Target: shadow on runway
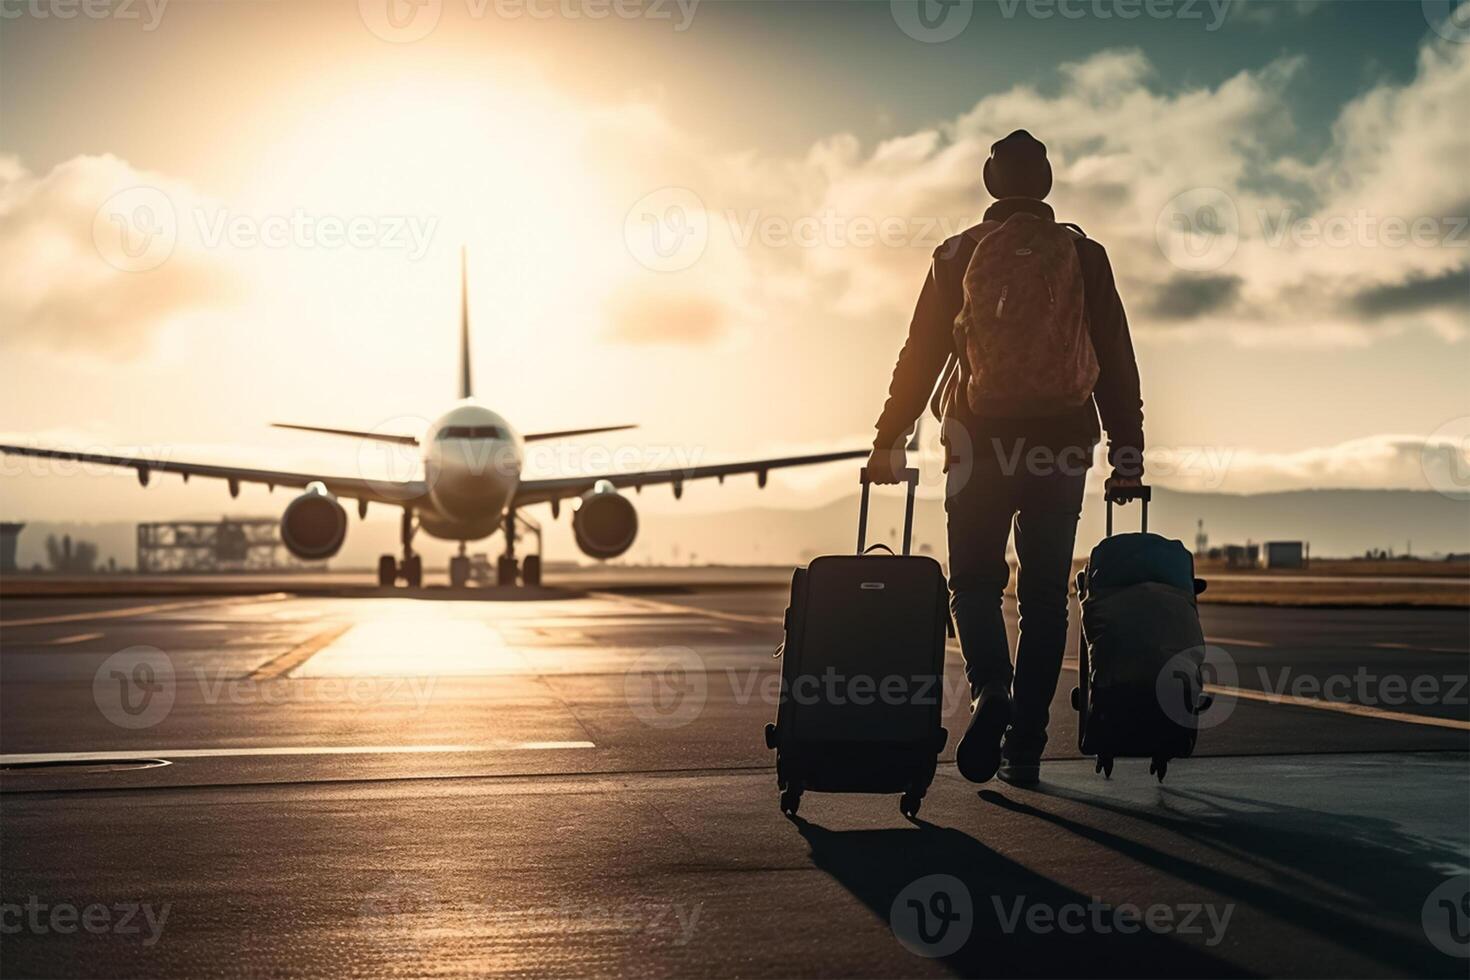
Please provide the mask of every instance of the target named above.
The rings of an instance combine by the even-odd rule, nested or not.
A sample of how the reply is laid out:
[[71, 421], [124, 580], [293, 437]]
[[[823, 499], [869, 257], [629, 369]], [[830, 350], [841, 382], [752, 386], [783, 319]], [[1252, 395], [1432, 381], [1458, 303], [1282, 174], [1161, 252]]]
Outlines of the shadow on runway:
[[[1214, 791], [1160, 787], [1161, 801], [1157, 808], [1132, 807], [1043, 783], [1035, 792], [1090, 807], [1106, 815], [1108, 824], [1119, 827], [1118, 817], [1140, 821], [1185, 843], [1165, 851], [1137, 839], [1074, 820], [991, 790], [979, 791], [980, 799], [1017, 814], [1037, 818], [1133, 860], [1265, 913], [1269, 920], [1307, 930], [1396, 972], [1418, 977], [1465, 977], [1465, 962], [1438, 953], [1423, 937], [1420, 915], [1425, 898], [1445, 879], [1447, 868], [1463, 866], [1467, 856], [1450, 845], [1407, 834], [1394, 820], [1346, 815]], [[1222, 865], [1244, 865], [1258, 872], [1250, 877], [1222, 869]], [[1384, 917], [1402, 922], [1402, 932], [1373, 924]], [[1188, 812], [1169, 808], [1170, 799], [1189, 804]]]
[[1102, 977], [1186, 976], [1209, 977], [1244, 975], [1240, 969], [1196, 945], [1144, 930], [1128, 935], [1087, 930], [1067, 932], [1056, 926], [1036, 931], [1014, 918], [1017, 909], [1040, 906], [1055, 911], [1070, 907], [1086, 909], [1092, 897], [1066, 888], [995, 852], [964, 832], [917, 820], [911, 829], [832, 831], [795, 816], [791, 819], [809, 845], [812, 861], [870, 908], [890, 928], [904, 909], [895, 910], [895, 900], [915, 881], [930, 875], [952, 875], [964, 883], [973, 910], [971, 934], [955, 952], [935, 958], [959, 976], [1079, 976]]

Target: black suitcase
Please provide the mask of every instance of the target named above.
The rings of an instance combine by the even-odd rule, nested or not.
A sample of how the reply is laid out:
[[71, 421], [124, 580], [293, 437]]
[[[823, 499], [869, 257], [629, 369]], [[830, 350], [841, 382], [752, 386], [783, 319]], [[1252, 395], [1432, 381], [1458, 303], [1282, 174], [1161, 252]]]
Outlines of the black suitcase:
[[[941, 727], [945, 643], [950, 627], [947, 586], [940, 564], [931, 557], [909, 555], [918, 471], [906, 468], [907, 494], [902, 556], [882, 544], [865, 549], [870, 486], [863, 468], [857, 554], [822, 556], [794, 572], [782, 646], [782, 687], [776, 722], [766, 726], [766, 745], [775, 750], [781, 810], [795, 815], [803, 792], [901, 793], [900, 811], [915, 816], [934, 775], [948, 733]], [[876, 549], [887, 549], [888, 555], [869, 554]]]
[[[1110, 776], [1117, 757], [1149, 757], [1151, 771], [1162, 782], [1171, 759], [1191, 756], [1198, 736], [1198, 716], [1212, 701], [1203, 694], [1202, 666], [1205, 646], [1195, 597], [1206, 588], [1203, 580], [1194, 577], [1193, 558], [1180, 542], [1147, 532], [1150, 487], [1141, 486], [1107, 497], [1107, 536], [1094, 549], [1076, 581], [1083, 619], [1079, 647], [1079, 684], [1072, 692], [1072, 705], [1079, 713], [1078, 742], [1081, 753], [1096, 758], [1096, 770]], [[1142, 500], [1142, 531], [1136, 534], [1113, 535], [1113, 503], [1130, 498]]]

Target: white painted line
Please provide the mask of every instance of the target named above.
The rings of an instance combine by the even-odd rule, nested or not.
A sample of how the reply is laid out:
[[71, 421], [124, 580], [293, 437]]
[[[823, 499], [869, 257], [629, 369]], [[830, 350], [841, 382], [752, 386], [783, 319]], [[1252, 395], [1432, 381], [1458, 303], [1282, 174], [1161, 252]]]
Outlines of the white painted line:
[[0, 621], [0, 628], [22, 626], [45, 625], [70, 622], [83, 622], [102, 619], [126, 618], [160, 612], [209, 606], [278, 601], [288, 598], [287, 593], [279, 592], [263, 595], [149, 604], [118, 609], [102, 610], [17, 619]]
[[1372, 647], [1383, 649], [1412, 649], [1411, 645], [1404, 643], [1381, 642], [1371, 644]]
[[38, 645], [47, 646], [61, 646], [74, 644], [102, 638], [104, 634], [100, 632], [77, 634], [53, 639], [48, 641], [44, 641]]
[[1227, 686], [1207, 684], [1204, 688], [1207, 692], [1266, 703], [1291, 705], [1341, 713], [1361, 717], [1392, 721], [1423, 726], [1446, 728], [1463, 731], [1470, 731], [1470, 721], [1388, 710], [1347, 702], [1330, 701]]
[[88, 760], [117, 761], [144, 758], [175, 759], [280, 756], [432, 754], [593, 749], [595, 744], [589, 741], [506, 741], [472, 745], [325, 746], [296, 746], [151, 749], [147, 748], [125, 751], [0, 754], [0, 765], [32, 763], [71, 762]]
[[[1203, 686], [1206, 692], [1272, 704], [1282, 704], [1347, 714], [1356, 716], [1423, 726], [1470, 731], [1470, 721], [1393, 711], [1347, 702], [1337, 702], [1254, 690], [1222, 685], [1208, 684]], [[1063, 663], [1063, 668], [1073, 672], [1079, 671], [1079, 662], [1073, 658], [1066, 658]]]
[[733, 622], [763, 625], [782, 625], [783, 617], [732, 613], [673, 603], [669, 603], [613, 593], [593, 591], [587, 594], [593, 597], [663, 613], [671, 613], [700, 616]]
[[1230, 638], [1208, 637], [1207, 643], [1225, 646], [1238, 646], [1264, 648], [1268, 648], [1274, 645], [1272, 644], [1260, 641]]

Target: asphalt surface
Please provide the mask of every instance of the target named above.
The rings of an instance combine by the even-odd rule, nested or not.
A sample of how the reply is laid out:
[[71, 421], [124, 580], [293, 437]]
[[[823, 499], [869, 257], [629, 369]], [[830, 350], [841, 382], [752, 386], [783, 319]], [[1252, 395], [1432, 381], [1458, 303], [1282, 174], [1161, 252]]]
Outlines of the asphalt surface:
[[902, 818], [895, 797], [806, 795], [798, 819], [782, 817], [761, 728], [774, 714], [780, 589], [641, 584], [628, 590], [514, 602], [290, 596], [6, 599], [0, 605], [0, 964], [4, 976], [479, 975], [790, 976], [1097, 975], [1466, 976], [1469, 949], [1470, 803], [1470, 620], [1463, 611], [1202, 608], [1217, 696], [1195, 758], [1176, 761], [1160, 785], [1142, 760], [1121, 760], [1109, 781], [1078, 755], [1064, 671], [1040, 788], [967, 784], [949, 761], [966, 712], [957, 649], [945, 677], [950, 745], [916, 823]]

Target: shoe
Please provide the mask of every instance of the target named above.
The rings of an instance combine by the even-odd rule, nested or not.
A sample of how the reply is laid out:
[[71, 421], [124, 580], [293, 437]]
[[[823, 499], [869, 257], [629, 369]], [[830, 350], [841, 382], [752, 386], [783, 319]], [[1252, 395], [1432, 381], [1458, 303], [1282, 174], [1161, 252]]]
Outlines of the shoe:
[[1030, 787], [1039, 784], [1040, 758], [1030, 758], [1014, 759], [1004, 758], [1001, 762], [997, 774], [1002, 781], [1018, 787]]
[[1012, 709], [1009, 693], [1001, 687], [982, 691], [966, 730], [957, 747], [955, 758], [958, 772], [970, 781], [982, 784], [994, 777], [1001, 763], [1001, 741], [1011, 721]]

